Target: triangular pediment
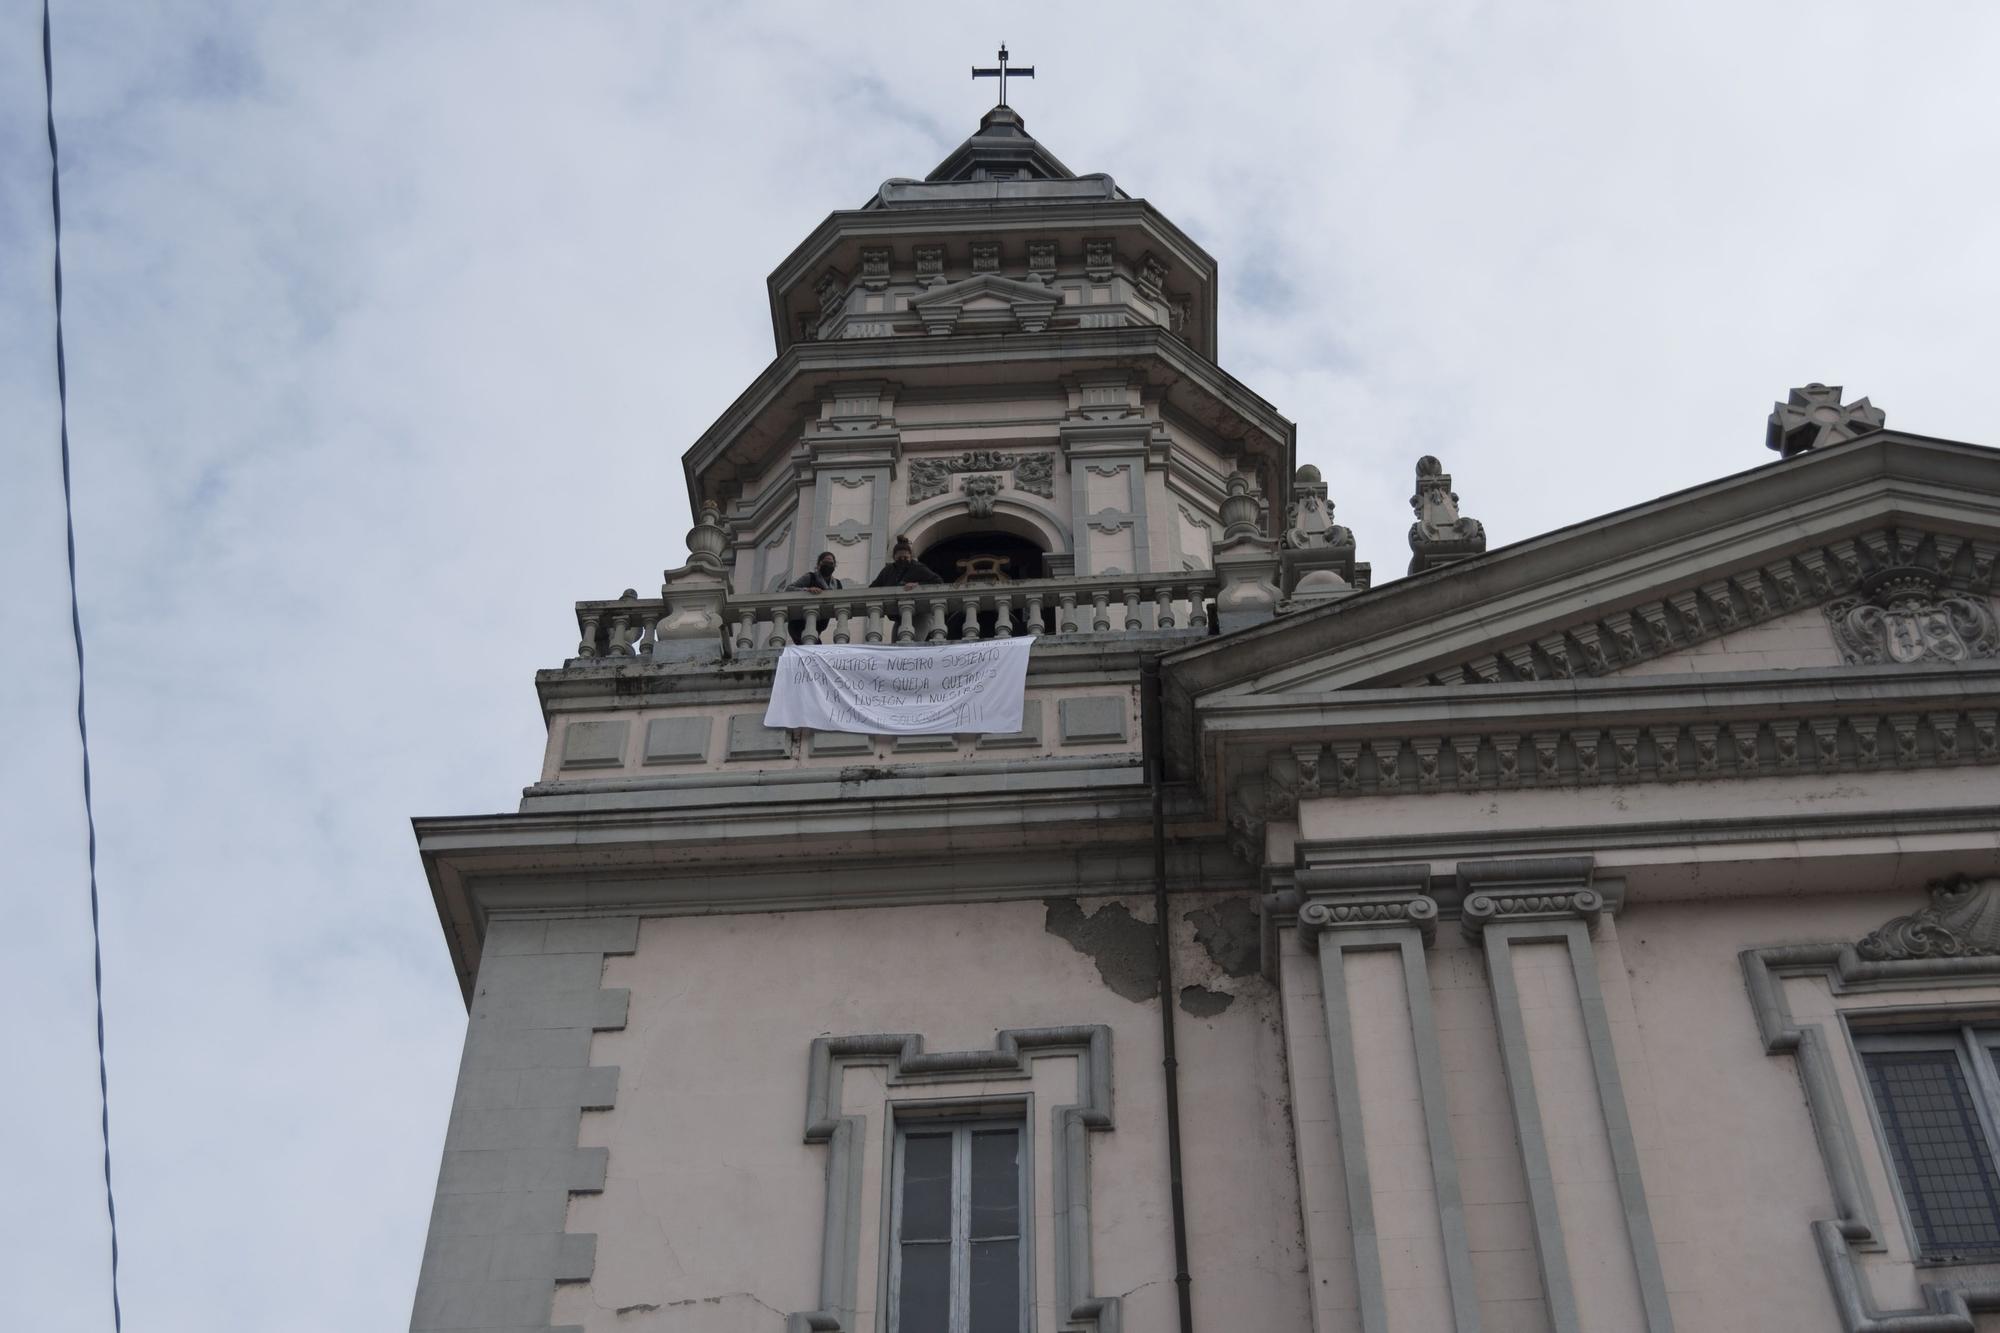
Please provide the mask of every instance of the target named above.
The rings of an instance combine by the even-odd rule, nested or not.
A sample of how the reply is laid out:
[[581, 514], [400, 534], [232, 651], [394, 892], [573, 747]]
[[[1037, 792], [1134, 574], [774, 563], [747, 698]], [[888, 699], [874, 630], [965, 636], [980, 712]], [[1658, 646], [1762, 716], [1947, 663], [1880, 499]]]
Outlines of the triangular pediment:
[[1046, 286], [987, 272], [959, 281], [938, 286], [910, 300], [909, 307], [923, 322], [927, 332], [938, 334], [966, 331], [1016, 330], [1035, 333], [1044, 330], [1060, 302], [1060, 294]]
[[1174, 671], [1193, 697], [1310, 697], [1337, 691], [1520, 684], [1611, 677], [1932, 663], [1997, 657], [1992, 598], [2000, 528], [2000, 451], [1882, 432], [1547, 534], [1174, 655]]
[[985, 273], [936, 287], [910, 300], [910, 309], [917, 310], [955, 305], [966, 306], [974, 303], [1050, 305], [1059, 302], [1059, 294], [1048, 287], [992, 273]]

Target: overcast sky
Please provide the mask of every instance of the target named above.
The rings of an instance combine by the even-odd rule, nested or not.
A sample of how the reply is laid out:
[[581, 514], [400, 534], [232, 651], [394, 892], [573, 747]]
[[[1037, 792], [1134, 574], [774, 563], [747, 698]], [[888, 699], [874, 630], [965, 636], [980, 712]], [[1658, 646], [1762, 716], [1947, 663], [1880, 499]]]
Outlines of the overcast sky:
[[[886, 176], [921, 176], [974, 128], [993, 91], [966, 75], [1004, 37], [1039, 76], [1011, 99], [1052, 152], [1155, 203], [1220, 261], [1222, 364], [1298, 424], [1299, 461], [1318, 463], [1379, 582], [1402, 572], [1413, 460], [1435, 452], [1496, 545], [1764, 462], [1763, 417], [1789, 386], [1820, 379], [1872, 397], [1895, 428], [1998, 445], [2000, 10], [1991, 5], [1382, 3], [1011, 6], [970, 20], [970, 5], [76, 4], [55, 4], [79, 561], [90, 661], [125, 1313], [133, 1330], [352, 1331], [406, 1326], [465, 1017], [406, 821], [511, 808], [536, 772], [542, 733], [531, 676], [574, 648], [572, 602], [650, 586], [683, 558], [688, 512], [678, 456], [772, 356], [763, 277], [829, 209], [859, 206]], [[0, 1324], [47, 1333], [108, 1329], [80, 811], [56, 444], [47, 184], [35, 0], [0, 0], [0, 882]]]

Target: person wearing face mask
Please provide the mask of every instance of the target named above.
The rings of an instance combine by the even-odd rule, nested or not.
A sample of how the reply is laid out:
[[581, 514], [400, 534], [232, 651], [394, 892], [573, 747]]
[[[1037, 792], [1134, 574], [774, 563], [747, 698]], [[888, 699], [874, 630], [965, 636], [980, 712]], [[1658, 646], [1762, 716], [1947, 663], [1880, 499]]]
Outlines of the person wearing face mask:
[[898, 537], [893, 545], [891, 562], [884, 566], [872, 582], [871, 587], [900, 587], [906, 590], [913, 589], [922, 584], [939, 584], [944, 580], [933, 570], [916, 559], [908, 537]]
[[815, 594], [825, 591], [844, 588], [843, 581], [833, 575], [838, 562], [831, 551], [824, 551], [819, 554], [814, 568], [787, 586], [792, 589], [801, 589]]

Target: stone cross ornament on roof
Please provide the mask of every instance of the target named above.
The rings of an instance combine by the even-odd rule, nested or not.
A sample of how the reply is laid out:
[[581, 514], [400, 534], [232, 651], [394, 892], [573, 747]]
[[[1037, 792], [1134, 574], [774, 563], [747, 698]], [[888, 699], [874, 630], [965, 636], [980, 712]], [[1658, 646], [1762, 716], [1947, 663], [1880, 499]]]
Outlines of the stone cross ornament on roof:
[[1791, 390], [1787, 402], [1776, 403], [1768, 420], [1766, 446], [1786, 458], [1828, 445], [1844, 442], [1885, 427], [1885, 414], [1865, 397], [1845, 405], [1841, 403], [1842, 387], [1814, 383]]

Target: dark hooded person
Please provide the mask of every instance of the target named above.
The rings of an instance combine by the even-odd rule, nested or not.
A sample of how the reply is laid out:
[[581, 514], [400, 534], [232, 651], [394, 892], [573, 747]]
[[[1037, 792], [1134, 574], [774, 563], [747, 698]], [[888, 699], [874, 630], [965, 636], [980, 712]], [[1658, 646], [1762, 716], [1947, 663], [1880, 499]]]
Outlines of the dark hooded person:
[[926, 584], [939, 584], [944, 581], [935, 571], [915, 558], [913, 547], [907, 537], [898, 537], [892, 549], [892, 558], [871, 582], [870, 587], [901, 587], [907, 590]]

